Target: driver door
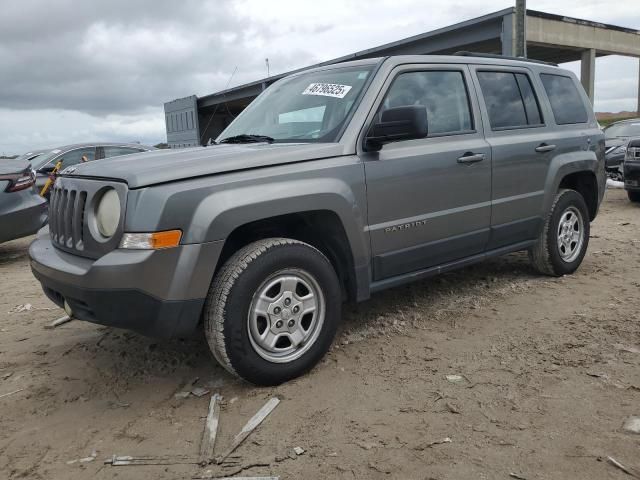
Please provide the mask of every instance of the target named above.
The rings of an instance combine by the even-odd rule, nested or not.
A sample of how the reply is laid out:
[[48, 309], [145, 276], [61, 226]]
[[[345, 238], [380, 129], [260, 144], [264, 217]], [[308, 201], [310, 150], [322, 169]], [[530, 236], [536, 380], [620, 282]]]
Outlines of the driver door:
[[396, 69], [387, 82], [387, 90], [372, 119], [378, 118], [384, 109], [406, 105], [424, 105], [427, 110], [429, 134], [426, 138], [386, 143], [379, 152], [365, 152], [363, 156], [367, 186], [368, 216], [372, 253], [374, 282], [443, 265], [484, 252], [489, 238], [491, 206], [491, 150], [483, 135], [480, 115], [468, 68], [464, 65], [407, 65]]

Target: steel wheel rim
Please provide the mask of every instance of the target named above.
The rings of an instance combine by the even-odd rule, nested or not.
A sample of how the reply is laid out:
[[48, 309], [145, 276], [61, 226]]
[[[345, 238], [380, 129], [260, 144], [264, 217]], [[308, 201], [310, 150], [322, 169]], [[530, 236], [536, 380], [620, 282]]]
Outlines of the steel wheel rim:
[[269, 362], [278, 363], [289, 363], [301, 357], [315, 344], [323, 326], [325, 313], [325, 299], [319, 284], [312, 275], [302, 269], [287, 269], [275, 273], [262, 283], [253, 295], [248, 314], [247, 326], [250, 343], [258, 355]]
[[580, 254], [584, 241], [584, 222], [581, 212], [576, 208], [572, 206], [564, 210], [560, 218], [557, 230], [557, 244], [559, 253], [562, 260], [568, 263], [574, 262]]

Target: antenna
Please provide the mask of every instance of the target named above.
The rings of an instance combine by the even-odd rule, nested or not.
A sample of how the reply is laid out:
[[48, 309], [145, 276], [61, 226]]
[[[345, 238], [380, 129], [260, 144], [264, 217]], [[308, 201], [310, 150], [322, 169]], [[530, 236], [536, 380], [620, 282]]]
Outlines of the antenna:
[[267, 58], [265, 58], [265, 60], [267, 71], [267, 79], [270, 75], [270, 70], [269, 59]]
[[[200, 143], [202, 143], [202, 140], [217, 110], [220, 105], [220, 103], [218, 103], [215, 108], [209, 119], [205, 128], [202, 132], [200, 138]], [[237, 65], [235, 67], [224, 88], [223, 92], [227, 90], [232, 79], [238, 69]], [[223, 102], [224, 100], [224, 93], [223, 95]], [[211, 138], [208, 140], [211, 141]]]

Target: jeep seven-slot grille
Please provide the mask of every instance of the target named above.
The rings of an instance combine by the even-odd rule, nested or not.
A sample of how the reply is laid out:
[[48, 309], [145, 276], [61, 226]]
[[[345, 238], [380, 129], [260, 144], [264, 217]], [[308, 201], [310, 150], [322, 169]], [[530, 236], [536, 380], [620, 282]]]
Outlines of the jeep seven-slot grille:
[[51, 193], [49, 207], [49, 225], [52, 242], [64, 247], [81, 251], [84, 249], [84, 219], [85, 208], [87, 197], [87, 192], [82, 190], [54, 187]]

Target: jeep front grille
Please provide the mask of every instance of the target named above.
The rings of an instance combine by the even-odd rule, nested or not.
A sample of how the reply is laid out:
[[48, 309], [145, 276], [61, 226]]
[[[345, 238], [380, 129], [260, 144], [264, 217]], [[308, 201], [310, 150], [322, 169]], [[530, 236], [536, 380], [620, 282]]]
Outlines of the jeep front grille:
[[87, 197], [87, 192], [85, 191], [58, 187], [54, 187], [51, 193], [49, 208], [49, 220], [51, 237], [53, 242], [68, 249], [73, 249], [81, 251], [84, 249], [84, 214]]
[[[52, 244], [58, 249], [84, 257], [97, 259], [117, 248], [123, 230], [125, 206], [128, 191], [125, 183], [116, 181], [88, 179], [62, 175], [58, 177], [51, 191], [49, 202], [49, 231]], [[97, 230], [94, 211], [96, 203], [104, 192], [111, 189], [116, 189], [121, 202], [121, 217], [116, 233], [110, 238], [103, 237]]]

